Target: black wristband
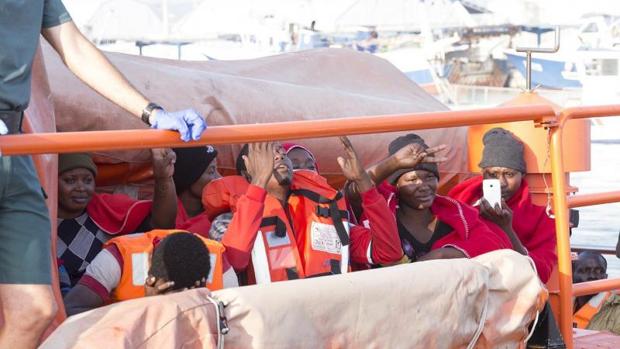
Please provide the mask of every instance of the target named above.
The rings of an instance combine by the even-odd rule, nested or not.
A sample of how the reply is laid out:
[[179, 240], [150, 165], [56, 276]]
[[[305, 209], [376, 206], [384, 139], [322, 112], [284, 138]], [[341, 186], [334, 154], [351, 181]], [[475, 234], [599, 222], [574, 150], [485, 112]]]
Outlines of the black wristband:
[[149, 102], [147, 106], [143, 109], [141, 117], [141, 120], [148, 125], [151, 126], [149, 119], [153, 111], [153, 110], [158, 109], [163, 110], [163, 108], [157, 104], [152, 102]]

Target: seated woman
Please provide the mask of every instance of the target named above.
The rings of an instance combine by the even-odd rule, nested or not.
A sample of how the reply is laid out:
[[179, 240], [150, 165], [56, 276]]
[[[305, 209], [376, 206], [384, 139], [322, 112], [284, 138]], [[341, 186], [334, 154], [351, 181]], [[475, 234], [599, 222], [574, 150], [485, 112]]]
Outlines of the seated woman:
[[[523, 143], [507, 130], [500, 128], [495, 128], [488, 131], [483, 138], [484, 147], [482, 159], [480, 166], [483, 174], [468, 180], [454, 187], [448, 194], [451, 197], [477, 207], [480, 212], [481, 216], [495, 223], [510, 240], [514, 250], [522, 254], [530, 256], [534, 262], [539, 276], [543, 282], [547, 282], [557, 261], [556, 252], [556, 244], [555, 221], [547, 215], [545, 207], [533, 204], [527, 181], [525, 180], [526, 168]], [[491, 207], [486, 200], [482, 200], [482, 179], [498, 179], [501, 185], [502, 207]]]
[[203, 190], [205, 186], [214, 180], [221, 178], [221, 176], [217, 170], [217, 150], [211, 146], [200, 146], [202, 147], [180, 148], [173, 149], [176, 155], [176, 161], [174, 165], [174, 173], [173, 178], [176, 192], [178, 196], [177, 207], [176, 228], [189, 231], [207, 237], [211, 226], [211, 221], [205, 213], [201, 199]]
[[58, 171], [59, 175], [58, 186], [57, 258], [68, 275], [71, 287], [77, 283], [89, 264], [101, 250], [104, 243], [114, 236], [150, 230], [155, 228], [162, 229], [174, 228], [177, 209], [176, 194], [172, 177], [174, 169], [175, 154], [169, 149], [153, 149], [154, 196], [152, 201], [137, 201], [125, 195], [117, 194], [95, 194], [95, 179], [98, 169], [88, 154], [79, 153], [59, 155]]
[[[402, 247], [406, 257], [405, 261], [420, 261], [424, 260], [472, 257], [498, 249], [511, 248], [510, 242], [506, 236], [495, 231], [479, 218], [477, 210], [456, 200], [438, 195], [437, 190], [439, 175], [437, 163], [446, 159], [433, 155], [446, 147], [442, 146], [429, 148], [420, 137], [414, 134], [409, 134], [398, 138], [389, 145], [389, 157], [377, 165], [367, 170], [376, 183], [382, 183], [377, 187], [386, 199], [396, 219]], [[348, 187], [348, 194], [354, 198], [355, 188]]]

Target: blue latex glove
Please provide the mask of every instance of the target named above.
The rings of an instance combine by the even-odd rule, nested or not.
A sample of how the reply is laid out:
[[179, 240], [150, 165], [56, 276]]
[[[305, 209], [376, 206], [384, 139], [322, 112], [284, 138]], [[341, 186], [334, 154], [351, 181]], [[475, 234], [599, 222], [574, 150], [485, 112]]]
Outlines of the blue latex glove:
[[158, 110], [155, 115], [155, 120], [151, 127], [157, 129], [174, 130], [178, 131], [182, 140], [186, 142], [190, 140], [198, 140], [203, 132], [208, 127], [204, 119], [200, 114], [200, 113], [193, 109], [184, 110], [175, 112], [167, 112], [163, 110]]

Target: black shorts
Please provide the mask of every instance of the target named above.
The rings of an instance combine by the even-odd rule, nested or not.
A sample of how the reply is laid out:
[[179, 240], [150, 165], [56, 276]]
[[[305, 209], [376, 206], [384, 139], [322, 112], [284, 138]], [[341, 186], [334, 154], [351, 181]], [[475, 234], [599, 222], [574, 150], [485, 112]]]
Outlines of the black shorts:
[[48, 211], [40, 184], [30, 156], [0, 156], [0, 284], [51, 284], [51, 226]]

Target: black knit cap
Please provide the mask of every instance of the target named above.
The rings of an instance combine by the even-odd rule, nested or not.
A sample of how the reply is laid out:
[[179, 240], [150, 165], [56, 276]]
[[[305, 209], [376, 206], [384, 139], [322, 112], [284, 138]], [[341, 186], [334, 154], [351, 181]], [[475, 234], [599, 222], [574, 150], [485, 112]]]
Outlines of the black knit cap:
[[[420, 136], [411, 133], [397, 138], [390, 143], [388, 149], [390, 155], [392, 155], [402, 148], [410, 144], [415, 143], [422, 145], [423, 149], [428, 149], [428, 146]], [[423, 162], [418, 164], [414, 168], [402, 169], [398, 170], [391, 175], [388, 180], [391, 184], [395, 184], [400, 177], [404, 174], [411, 171], [418, 170], [424, 170], [432, 173], [439, 179], [439, 174], [438, 167], [436, 163], [425, 163]]]
[[524, 158], [524, 144], [510, 132], [502, 128], [493, 128], [485, 133], [483, 140], [484, 147], [482, 159], [479, 165], [480, 168], [497, 167], [503, 167], [516, 170], [526, 174], [526, 164]]
[[178, 195], [190, 188], [192, 184], [198, 180], [210, 164], [217, 156], [217, 151], [214, 147], [210, 146], [193, 147], [189, 148], [175, 148], [173, 149], [177, 157], [174, 166], [174, 173], [173, 178], [177, 194]]

